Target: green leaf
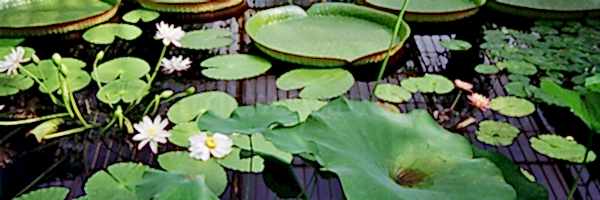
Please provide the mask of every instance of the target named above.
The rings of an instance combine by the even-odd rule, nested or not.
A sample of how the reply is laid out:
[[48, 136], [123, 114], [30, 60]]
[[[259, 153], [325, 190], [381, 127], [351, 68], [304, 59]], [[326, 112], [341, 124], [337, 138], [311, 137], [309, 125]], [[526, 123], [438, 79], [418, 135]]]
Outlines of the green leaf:
[[229, 134], [235, 133], [246, 134], [252, 134], [261, 133], [275, 126], [287, 125], [292, 124], [298, 124], [299, 118], [297, 114], [282, 106], [254, 105], [256, 106], [248, 106], [238, 107], [233, 113], [230, 118], [224, 118], [211, 112], [206, 113], [198, 119], [198, 127], [202, 130], [207, 130], [211, 132]]
[[94, 72], [92, 72], [94, 79], [99, 81], [103, 83], [107, 83], [119, 79], [135, 79], [143, 77], [145, 75], [147, 75], [150, 70], [149, 64], [144, 60], [139, 58], [133, 57], [120, 57], [100, 64]]
[[202, 70], [202, 74], [207, 77], [219, 80], [236, 80], [254, 77], [263, 74], [271, 68], [271, 63], [267, 60], [257, 56], [242, 54], [231, 54], [229, 55], [222, 55], [213, 57], [206, 60], [201, 63], [201, 66], [206, 69]]
[[80, 60], [73, 58], [62, 58], [62, 63], [66, 68], [65, 72], [66, 79], [69, 83], [70, 89], [73, 92], [78, 91], [86, 87], [91, 82], [91, 78], [89, 74], [83, 69], [86, 65], [86, 63]]
[[585, 79], [585, 87], [590, 90], [596, 92], [600, 93], [600, 73], [593, 76], [589, 77]]
[[148, 85], [144, 81], [137, 79], [119, 79], [109, 83], [99, 90], [96, 96], [101, 101], [108, 104], [115, 104], [121, 101], [127, 103], [131, 103], [140, 98], [144, 96], [148, 93]]
[[218, 116], [224, 118], [229, 117], [232, 112], [239, 106], [236, 100], [228, 94], [223, 92], [214, 91], [212, 92], [206, 92], [187, 97], [180, 100], [169, 108], [167, 115], [170, 121], [174, 123], [184, 123], [194, 121], [197, 117], [201, 116], [208, 111], [212, 112]]
[[385, 101], [391, 102], [394, 103], [401, 103], [409, 100], [412, 98], [412, 94], [407, 90], [397, 85], [391, 84], [378, 84], [375, 89], [374, 93], [376, 97]]
[[109, 44], [113, 43], [116, 37], [126, 40], [133, 40], [137, 38], [142, 34], [142, 30], [136, 26], [127, 24], [122, 24], [108, 23], [106, 24], [102, 24], [94, 27], [86, 31], [83, 35], [84, 40], [91, 43], [96, 44]]
[[500, 71], [497, 67], [493, 65], [484, 64], [480, 64], [475, 67], [475, 71], [481, 74], [488, 74], [486, 75], [496, 74]]
[[142, 181], [142, 177], [147, 167], [141, 164], [129, 163], [117, 163], [109, 166], [107, 170], [97, 172], [88, 179], [85, 185], [85, 189], [88, 199], [100, 199], [123, 200], [137, 199], [136, 195], [135, 186]]
[[14, 199], [15, 200], [64, 200], [69, 192], [69, 189], [62, 187], [48, 187], [50, 188], [46, 188], [35, 190], [20, 196]]
[[454, 39], [450, 39], [452, 40], [445, 40], [440, 42], [441, 46], [442, 46], [447, 49], [454, 51], [464, 51], [469, 50], [472, 46], [470, 43], [462, 40]]
[[473, 159], [471, 145], [462, 136], [448, 132], [443, 128], [424, 110], [417, 110], [407, 114], [400, 114], [385, 111], [372, 102], [351, 101], [341, 98], [331, 102], [319, 111], [312, 114], [306, 122], [297, 126], [276, 128], [264, 135], [278, 147], [293, 153], [311, 153], [325, 170], [333, 172], [340, 178], [345, 197], [349, 199], [416, 199], [479, 200], [483, 195], [488, 199], [516, 199], [516, 194], [512, 187], [505, 182], [499, 169], [487, 160]]
[[506, 68], [510, 73], [528, 76], [533, 75], [537, 73], [537, 69], [534, 65], [527, 62], [519, 61], [504, 61], [506, 62], [501, 62], [497, 64], [500, 68]]
[[526, 84], [522, 82], [511, 82], [505, 85], [505, 89], [509, 95], [518, 96], [516, 97], [521, 97], [526, 98], [524, 97], [529, 97], [529, 94], [527, 90], [527, 87], [531, 85], [527, 84]]
[[31, 79], [24, 75], [18, 74], [20, 75], [14, 75], [10, 76], [3, 73], [1, 74], [0, 75], [0, 96], [10, 96], [16, 94], [20, 91], [26, 90], [33, 86], [35, 82]]
[[507, 116], [514, 117], [523, 117], [532, 114], [535, 110], [535, 105], [528, 100], [510, 96], [508, 97], [498, 97], [494, 99], [490, 102], [490, 108], [495, 111]]
[[316, 111], [323, 107], [323, 106], [327, 104], [327, 102], [318, 100], [308, 99], [288, 99], [284, 100], [281, 100], [273, 103], [272, 105], [281, 106], [283, 106], [287, 108], [292, 111], [297, 112], [299, 116], [300, 122], [304, 122], [312, 112]]
[[240, 149], [236, 148], [233, 148], [232, 152], [228, 155], [222, 159], [217, 160], [217, 162], [227, 169], [243, 172], [250, 173], [259, 173], [263, 171], [264, 167], [264, 161], [261, 157], [257, 156], [252, 156], [248, 158], [243, 158]]
[[42, 142], [45, 136], [52, 134], [58, 131], [59, 126], [63, 124], [65, 120], [61, 118], [55, 118], [57, 119], [52, 119], [44, 122], [38, 125], [28, 133], [33, 134], [38, 142]]
[[188, 32], [185, 35], [180, 41], [182, 45], [182, 48], [192, 49], [199, 50], [204, 50], [217, 48], [224, 47], [229, 45], [233, 43], [231, 31], [223, 29], [208, 29], [206, 30], [199, 30]]
[[546, 79], [542, 79], [540, 86], [543, 92], [552, 102], [564, 107], [569, 107], [573, 113], [581, 119], [590, 128], [597, 133], [600, 133], [600, 104], [597, 103], [600, 102], [600, 94], [592, 92], [584, 94], [583, 95], [575, 91], [568, 90], [561, 87], [557, 84], [550, 80]]
[[282, 75], [282, 76], [277, 79], [276, 84], [279, 89], [284, 90], [295, 90], [304, 88], [299, 95], [301, 98], [310, 99], [328, 99], [342, 95], [350, 89], [354, 83], [354, 78], [351, 73], [343, 69], [296, 69]]
[[131, 23], [136, 23], [140, 21], [141, 20], [144, 22], [150, 22], [156, 19], [160, 16], [160, 13], [154, 11], [142, 9], [138, 9], [127, 12], [123, 17], [122, 17], [124, 21]]
[[224, 169], [213, 159], [207, 160], [209, 161], [196, 160], [190, 157], [188, 152], [177, 151], [175, 152], [170, 152], [161, 154], [158, 158], [158, 162], [160, 166], [169, 172], [182, 174], [188, 176], [204, 176], [207, 185], [214, 193], [218, 195], [224, 192], [227, 185], [227, 176]]
[[521, 75], [515, 74], [510, 74], [508, 77], [508, 78], [510, 81], [519, 82], [526, 84], [529, 84], [531, 82], [529, 77]]
[[479, 129], [477, 132], [477, 139], [487, 144], [494, 145], [500, 145], [504, 146], [512, 144], [514, 140], [520, 132], [517, 128], [508, 123], [503, 122], [499, 122], [489, 120], [479, 123]]
[[0, 47], [13, 47], [18, 45], [22, 43], [25, 39], [23, 38], [0, 38]]
[[36, 77], [45, 85], [46, 89], [41, 85], [38, 86], [39, 90], [44, 93], [48, 93], [56, 91], [60, 86], [59, 77], [59, 73], [58, 69], [54, 64], [52, 60], [42, 60], [37, 66], [34, 62], [24, 67], [24, 69], [30, 72]]
[[[268, 140], [261, 134], [255, 134], [250, 136], [246, 135], [234, 134], [231, 137], [234, 142], [234, 145], [241, 149], [248, 151], [254, 152], [262, 156], [267, 157], [271, 157], [276, 159], [284, 163], [291, 164], [293, 157], [290, 153], [283, 151], [275, 146], [272, 142]], [[251, 139], [252, 145], [250, 142]]]
[[402, 80], [401, 86], [407, 90], [413, 93], [419, 92], [424, 93], [430, 93], [445, 94], [450, 92], [454, 89], [454, 85], [452, 81], [443, 76], [435, 74], [426, 74], [422, 77], [413, 77], [406, 79]]
[[[576, 163], [583, 163], [585, 155], [587, 150], [585, 146], [582, 145], [571, 139], [566, 138], [556, 135], [539, 135], [538, 137], [534, 137], [530, 139], [531, 145], [533, 149], [540, 153], [548, 156], [554, 158], [558, 159], [565, 160]], [[591, 162], [595, 160], [596, 156], [594, 152], [590, 150], [590, 151], [587, 157], [586, 162]]]
[[171, 137], [169, 137], [169, 141], [174, 144], [181, 147], [189, 147], [190, 145], [189, 138], [194, 135], [199, 133], [200, 131], [196, 123], [194, 122], [188, 122], [186, 123], [180, 123], [176, 125], [171, 129], [170, 134], [171, 132]]
[[149, 170], [144, 175], [144, 180], [136, 188], [137, 192], [141, 199], [168, 200], [218, 200], [217, 195], [212, 191], [210, 189], [205, 180], [205, 177], [201, 175], [189, 175], [173, 173], [156, 170]]

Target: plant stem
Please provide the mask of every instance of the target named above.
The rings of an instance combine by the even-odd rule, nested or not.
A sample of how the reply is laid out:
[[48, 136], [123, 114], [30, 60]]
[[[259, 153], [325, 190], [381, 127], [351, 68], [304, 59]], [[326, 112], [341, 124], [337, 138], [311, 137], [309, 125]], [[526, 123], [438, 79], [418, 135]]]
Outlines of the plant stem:
[[459, 90], [459, 92], [455, 99], [454, 100], [450, 108], [451, 111], [454, 111], [455, 106], [457, 105], [458, 101], [462, 95], [463, 91], [462, 93], [462, 90]]
[[31, 78], [45, 90], [48, 94], [53, 103], [57, 105], [60, 105], [57, 99], [49, 90], [46, 84], [45, 84], [39, 80], [39, 78], [34, 75], [30, 71], [23, 67], [19, 68], [28, 76]]
[[113, 117], [109, 123], [105, 126], [104, 126], [100, 132], [100, 134], [103, 134], [104, 133], [114, 125], [115, 122], [116, 124], [117, 118], [113, 116]]
[[27, 124], [43, 121], [51, 119], [65, 117], [69, 116], [69, 113], [61, 113], [57, 114], [54, 114], [40, 117], [28, 119], [13, 121], [0, 121], [0, 126], [11, 126]]
[[89, 124], [86, 120], [82, 115], [79, 110], [78, 106], [73, 93], [71, 93], [69, 94], [70, 98], [70, 101], [73, 108], [73, 110], [75, 114], [81, 123], [85, 126], [89, 126]]
[[156, 65], [153, 73], [148, 81], [148, 87], [150, 88], [152, 84], [152, 83], [156, 77], [158, 73], [159, 70], [160, 72], [160, 67], [161, 61], [164, 57], [167, 49], [168, 47], [169, 46], [165, 45], [162, 50], [157, 63]]
[[44, 136], [43, 139], [51, 139], [60, 137], [73, 134], [79, 133], [89, 129], [94, 128], [94, 126], [90, 126], [89, 125], [82, 127], [68, 130], [59, 132], [52, 134]]
[[403, 17], [406, 10], [408, 4], [410, 0], [405, 0], [401, 10], [398, 16], [398, 18], [395, 27], [394, 32], [387, 51], [387, 54], [383, 62], [377, 78], [377, 82], [381, 81], [382, 78], [387, 67], [394, 45], [402, 23], [403, 21]]
[[[579, 176], [578, 174], [575, 182], [570, 189], [568, 195], [568, 200], [573, 200], [574, 194], [577, 188], [577, 186], [581, 178], [580, 174]], [[586, 147], [586, 153], [584, 154], [583, 163], [581, 164], [585, 164], [589, 155], [590, 151], [590, 149]], [[592, 144], [593, 135], [590, 133], [589, 132], [588, 141], [588, 146], [591, 146]]]

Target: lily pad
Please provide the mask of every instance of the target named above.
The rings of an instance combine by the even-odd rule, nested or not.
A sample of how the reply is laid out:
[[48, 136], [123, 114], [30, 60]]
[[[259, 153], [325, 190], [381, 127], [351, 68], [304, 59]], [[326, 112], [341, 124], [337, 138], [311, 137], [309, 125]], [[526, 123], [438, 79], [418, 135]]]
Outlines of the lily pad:
[[147, 83], [141, 80], [137, 79], [121, 79], [110, 82], [101, 89], [97, 92], [97, 98], [101, 101], [108, 104], [115, 104], [121, 101], [127, 103], [131, 103], [147, 94], [149, 89]]
[[218, 196], [212, 191], [208, 187], [204, 176], [198, 175], [189, 175], [167, 172], [156, 170], [148, 170], [144, 175], [144, 179], [140, 184], [136, 186], [137, 193], [140, 198], [138, 199], [172, 200], [218, 200]]
[[160, 16], [160, 13], [153, 11], [142, 9], [138, 9], [127, 12], [123, 17], [122, 17], [124, 21], [131, 23], [136, 23], [140, 21], [140, 20], [144, 22], [150, 22], [156, 19]]
[[62, 187], [48, 187], [50, 188], [45, 188], [36, 190], [23, 195], [16, 198], [13, 200], [64, 200], [69, 192], [69, 189]]
[[[411, 0], [406, 10], [405, 18], [409, 21], [424, 22], [437, 22], [452, 21], [464, 18], [473, 15], [477, 12], [479, 7], [484, 5], [486, 1], [484, 0], [447, 0], [443, 1], [429, 0]], [[395, 12], [396, 13], [400, 11], [404, 2], [403, 0], [361, 0], [368, 6], [383, 10]]]
[[228, 9], [236, 9], [237, 7], [244, 6], [245, 0], [221, 0], [217, 1], [207, 0], [137, 0], [144, 8], [146, 8], [163, 12], [189, 13], [198, 14], [212, 14], [220, 12], [232, 12]]
[[440, 42], [440, 45], [449, 50], [454, 51], [464, 51], [469, 50], [472, 46], [469, 42], [461, 40], [456, 39], [453, 39], [449, 40], [444, 40]]
[[284, 151], [274, 146], [274, 144], [263, 136], [263, 134], [255, 134], [250, 136], [246, 135], [234, 134], [231, 137], [234, 142], [234, 145], [241, 149], [248, 151], [254, 152], [262, 156], [274, 158], [284, 163], [291, 164], [293, 157], [291, 154]]
[[254, 173], [259, 173], [263, 171], [264, 167], [264, 161], [261, 157], [257, 156], [252, 156], [248, 158], [244, 158], [242, 154], [240, 149], [234, 147], [230, 154], [222, 159], [217, 160], [217, 162], [227, 169], [236, 170], [236, 171]]
[[[346, 3], [317, 3], [305, 12], [300, 6], [284, 6], [261, 11], [247, 21], [245, 28], [251, 39], [256, 42], [258, 49], [277, 59], [298, 64], [320, 67], [339, 67], [349, 65], [357, 65], [375, 62], [383, 60], [388, 49], [393, 36], [396, 19], [394, 15], [368, 8]], [[410, 28], [406, 23], [402, 23], [399, 33], [392, 49], [392, 53], [398, 52], [410, 34]]]
[[470, 143], [459, 135], [448, 132], [443, 128], [425, 111], [419, 110], [406, 114], [399, 114], [385, 111], [372, 102], [351, 101], [341, 98], [331, 102], [319, 111], [312, 114], [306, 122], [294, 127], [280, 127], [268, 132], [265, 136], [270, 139], [276, 146], [293, 153], [312, 153], [323, 169], [336, 173], [340, 179], [345, 196], [349, 199], [420, 199], [477, 200], [484, 196], [488, 199], [516, 199], [516, 194], [512, 187], [503, 180], [501, 171], [489, 161], [482, 159], [474, 159]]
[[496, 74], [501, 71], [497, 68], [497, 67], [493, 65], [484, 64], [480, 64], [475, 67], [475, 71], [481, 74], [491, 75], [492, 74]]
[[512, 117], [523, 117], [532, 114], [535, 110], [535, 105], [528, 100], [515, 97], [507, 96], [509, 97], [498, 97], [494, 99], [490, 102], [490, 108], [504, 115]]
[[494, 145], [499, 145], [504, 146], [512, 144], [514, 140], [518, 135], [520, 131], [509, 123], [492, 121], [488, 120], [480, 123], [479, 125], [479, 129], [477, 132], [477, 139], [487, 144]]
[[202, 130], [207, 130], [213, 132], [228, 134], [238, 133], [243, 134], [252, 134], [263, 133], [274, 126], [277, 126], [293, 124], [298, 124], [299, 119], [297, 114], [282, 106], [254, 105], [256, 106], [248, 106], [238, 107], [233, 113], [230, 118], [224, 118], [212, 112], [205, 113], [205, 114], [198, 118], [198, 127]]
[[34, 81], [26, 76], [24, 75], [18, 74], [20, 75], [14, 75], [10, 76], [5, 74], [0, 74], [0, 96], [10, 96], [16, 94], [20, 91], [22, 91], [26, 90], [30, 88], [34, 85]]
[[[538, 152], [553, 158], [570, 161], [576, 163], [583, 163], [585, 155], [587, 150], [585, 146], [582, 145], [571, 139], [569, 139], [556, 135], [540, 135], [537, 137], [531, 138], [530, 140], [532, 148]], [[593, 162], [596, 158], [596, 154], [592, 151], [590, 151], [587, 157], [586, 162]]]
[[41, 85], [38, 86], [40, 91], [46, 93], [53, 92], [57, 90], [60, 86], [59, 77], [59, 73], [58, 69], [54, 64], [52, 60], [43, 60], [37, 65], [33, 63], [23, 67], [30, 72], [36, 77], [45, 85], [46, 89]]
[[288, 99], [279, 101], [273, 103], [273, 105], [282, 106], [286, 107], [287, 108], [292, 111], [297, 112], [300, 118], [300, 122], [304, 122], [308, 117], [311, 113], [318, 110], [327, 104], [327, 102], [318, 100], [308, 99]]
[[180, 41], [183, 48], [199, 50], [211, 49], [223, 47], [230, 45], [233, 41], [231, 31], [223, 29], [207, 29], [205, 30], [199, 30], [188, 32], [185, 35]]
[[585, 83], [585, 87], [592, 91], [600, 93], [600, 73], [593, 76], [586, 78]]
[[343, 69], [297, 69], [288, 72], [279, 77], [276, 82], [277, 87], [282, 90], [292, 90], [305, 88], [299, 94], [300, 98], [311, 99], [328, 99], [342, 95], [350, 89], [354, 83], [354, 78], [351, 73]]
[[540, 86], [543, 93], [555, 103], [560, 106], [567, 107], [589, 127], [597, 133], [600, 133], [600, 104], [597, 103], [600, 102], [600, 94], [592, 92], [581, 94], [575, 91], [568, 90], [561, 87], [557, 84], [550, 80], [546, 79], [542, 79]]
[[506, 62], [502, 62], [498, 63], [499, 68], [506, 68], [510, 73], [528, 76], [533, 75], [537, 73], [537, 69], [534, 65], [527, 62], [519, 61], [504, 61]]
[[236, 80], [254, 77], [263, 74], [271, 68], [271, 63], [267, 60], [257, 56], [242, 54], [232, 54], [226, 55], [216, 56], [208, 59], [202, 62], [201, 66], [206, 69], [202, 70], [202, 74], [207, 77], [219, 80]]
[[529, 97], [528, 89], [527, 88], [531, 85], [521, 82], [511, 82], [505, 85], [505, 90], [506, 90], [508, 94], [519, 97], [526, 98], [524, 97]]
[[413, 77], [406, 79], [402, 80], [401, 84], [403, 88], [413, 93], [419, 92], [424, 93], [430, 93], [445, 94], [450, 92], [454, 89], [454, 85], [452, 81], [443, 76], [435, 74], [426, 74], [422, 77]]
[[412, 94], [407, 90], [397, 85], [389, 84], [378, 84], [375, 89], [374, 95], [378, 98], [383, 100], [386, 101], [394, 103], [401, 103], [409, 100], [412, 98]]
[[103, 24], [92, 28], [88, 30], [83, 34], [83, 38], [88, 42], [95, 44], [109, 44], [113, 43], [116, 37], [126, 40], [132, 40], [138, 38], [142, 34], [142, 30], [136, 26], [127, 24], [106, 23], [108, 24]]
[[97, 172], [88, 179], [85, 185], [85, 190], [88, 199], [102, 199], [125, 200], [137, 199], [135, 187], [142, 179], [144, 172], [147, 168], [146, 166], [140, 164], [130, 163], [117, 163], [109, 166], [107, 170]]
[[525, 1], [521, 0], [495, 0], [491, 2], [512, 6], [519, 8], [535, 9], [538, 10], [549, 11], [572, 12], [581, 11], [600, 10], [600, 2], [592, 0], [575, 0], [571, 1], [555, 0], [529, 0]]
[[22, 43], [25, 39], [23, 38], [0, 38], [0, 47], [13, 47], [18, 45]]
[[187, 97], [180, 100], [169, 108], [167, 115], [170, 121], [174, 123], [184, 123], [193, 121], [199, 116], [201, 116], [208, 111], [220, 117], [225, 118], [229, 117], [232, 112], [239, 106], [236, 100], [228, 94], [223, 92], [214, 91], [212, 92], [206, 92]]
[[180, 123], [176, 125], [170, 130], [171, 136], [170, 138], [169, 136], [169, 142], [181, 147], [189, 147], [190, 145], [189, 138], [194, 135], [199, 133], [200, 131], [196, 123], [192, 122], [188, 122], [186, 123]]
[[160, 166], [169, 172], [182, 174], [189, 176], [204, 176], [207, 185], [214, 193], [218, 195], [222, 193], [225, 189], [227, 185], [227, 176], [224, 169], [213, 159], [207, 161], [197, 160], [190, 157], [188, 152], [179, 151], [175, 152], [170, 152], [159, 155], [158, 160]]
[[116, 58], [106, 62], [100, 64], [97, 68], [92, 74], [95, 79], [101, 82], [106, 83], [113, 81], [117, 79], [133, 79], [140, 78], [147, 74], [150, 70], [149, 64], [144, 60], [139, 58], [133, 57], [122, 57], [120, 58]]

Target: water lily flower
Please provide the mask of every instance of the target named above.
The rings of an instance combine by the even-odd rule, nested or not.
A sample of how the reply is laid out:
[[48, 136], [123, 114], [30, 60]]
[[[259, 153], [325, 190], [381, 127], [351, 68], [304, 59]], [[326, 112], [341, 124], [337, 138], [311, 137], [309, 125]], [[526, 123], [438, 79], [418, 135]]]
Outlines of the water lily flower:
[[487, 110], [490, 106], [490, 99], [482, 95], [477, 93], [473, 93], [467, 97], [469, 100], [471, 105], [472, 105], [478, 108], [483, 111]]
[[209, 135], [205, 132], [199, 132], [201, 133], [190, 137], [189, 140], [191, 145], [189, 149], [191, 151], [190, 156], [195, 159], [206, 160], [210, 159], [211, 155], [217, 158], [222, 158], [229, 154], [232, 151], [233, 141], [231, 138], [223, 134], [217, 133]]
[[473, 86], [472, 84], [461, 80], [460, 79], [456, 79], [455, 81], [454, 79], [454, 83], [456, 87], [463, 90], [468, 92], [472, 92]]
[[9, 75], [13, 75], [18, 74], [18, 70], [21, 66], [21, 62], [22, 63], [26, 62], [26, 59], [24, 59], [25, 50], [21, 47], [17, 47], [13, 49], [12, 48], [12, 52], [4, 57], [4, 60], [0, 61], [0, 72], [4, 73], [5, 72]]
[[157, 31], [155, 37], [153, 38], [157, 39], [162, 40], [163, 44], [167, 46], [171, 44], [176, 45], [174, 46], [180, 47], [181, 45], [180, 40], [185, 34], [181, 27], [175, 27], [174, 25], [166, 24], [167, 23], [161, 21], [160, 23], [156, 24]]
[[158, 143], [166, 143], [168, 138], [171, 134], [165, 129], [168, 125], [168, 120], [162, 120], [160, 116], [158, 116], [152, 121], [149, 116], [144, 116], [143, 121], [133, 125], [136, 131], [137, 130], [138, 134], [134, 135], [133, 140], [136, 141], [141, 141], [138, 145], [138, 149], [141, 149], [148, 144], [154, 154], [158, 152]]
[[163, 58], [161, 61], [162, 71], [167, 74], [170, 74], [176, 71], [184, 71], [190, 68], [192, 63], [190, 59], [189, 58], [185, 58], [185, 60], [183, 56], [180, 56], [176, 57], [172, 57], [171, 59]]

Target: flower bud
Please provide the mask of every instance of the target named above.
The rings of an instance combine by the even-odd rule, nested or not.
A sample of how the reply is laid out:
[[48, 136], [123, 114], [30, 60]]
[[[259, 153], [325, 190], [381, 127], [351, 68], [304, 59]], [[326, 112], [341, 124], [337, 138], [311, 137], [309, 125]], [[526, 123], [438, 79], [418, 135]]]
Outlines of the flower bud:
[[55, 53], [52, 55], [52, 59], [56, 65], [60, 65], [62, 62], [62, 57], [59, 55], [61, 54]]
[[160, 97], [164, 99], [169, 98], [175, 93], [171, 90], [166, 90], [164, 91], [160, 94]]
[[103, 59], [105, 53], [103, 52], [105, 51], [100, 51], [96, 56], [96, 60], [98, 61]]
[[196, 91], [195, 87], [193, 86], [190, 87], [185, 90], [186, 93], [190, 95], [195, 93]]

